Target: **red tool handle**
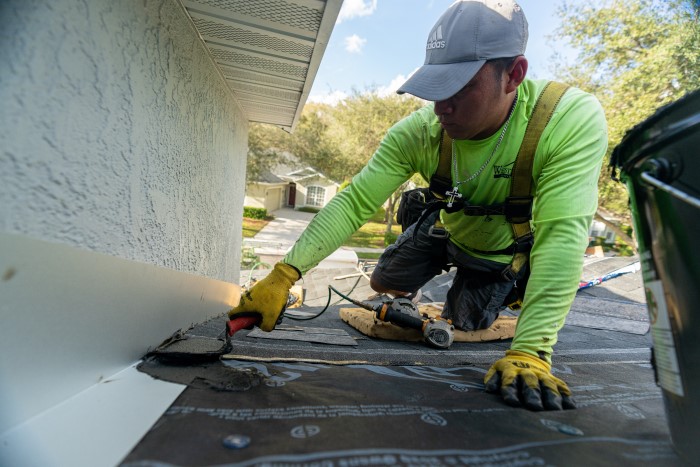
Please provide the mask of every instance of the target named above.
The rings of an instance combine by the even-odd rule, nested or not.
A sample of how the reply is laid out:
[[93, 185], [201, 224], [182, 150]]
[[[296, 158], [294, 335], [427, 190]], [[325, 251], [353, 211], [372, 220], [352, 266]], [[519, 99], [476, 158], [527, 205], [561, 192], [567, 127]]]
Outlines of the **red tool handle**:
[[241, 317], [238, 317], [227, 321], [226, 328], [227, 326], [227, 333], [229, 337], [233, 336], [236, 332], [242, 329], [252, 328], [253, 326], [257, 324], [261, 321], [260, 317], [256, 316], [245, 316]]

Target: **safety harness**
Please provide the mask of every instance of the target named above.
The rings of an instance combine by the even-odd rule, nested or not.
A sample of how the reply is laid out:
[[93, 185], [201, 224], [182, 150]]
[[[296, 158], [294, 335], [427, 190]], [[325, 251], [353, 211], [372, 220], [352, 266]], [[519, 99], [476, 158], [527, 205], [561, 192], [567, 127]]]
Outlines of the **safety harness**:
[[[417, 222], [414, 232], [414, 240], [420, 227], [433, 212], [441, 210], [451, 213], [460, 211], [469, 216], [484, 216], [503, 215], [512, 226], [514, 241], [511, 245], [503, 249], [492, 251], [486, 251], [470, 248], [473, 252], [488, 255], [513, 255], [513, 259], [502, 272], [504, 280], [513, 280], [527, 263], [534, 239], [530, 226], [532, 215], [533, 196], [531, 192], [532, 184], [532, 170], [535, 152], [543, 131], [549, 122], [556, 106], [567, 89], [567, 85], [553, 81], [549, 81], [539, 96], [534, 108], [512, 170], [510, 193], [505, 202], [485, 206], [471, 205], [454, 191], [451, 174], [452, 141], [448, 134], [443, 130], [441, 135], [439, 164], [435, 173], [431, 178], [429, 190], [438, 199], [429, 203]], [[430, 228], [430, 235], [445, 238], [449, 235], [439, 221]], [[521, 305], [513, 303], [510, 308]]]

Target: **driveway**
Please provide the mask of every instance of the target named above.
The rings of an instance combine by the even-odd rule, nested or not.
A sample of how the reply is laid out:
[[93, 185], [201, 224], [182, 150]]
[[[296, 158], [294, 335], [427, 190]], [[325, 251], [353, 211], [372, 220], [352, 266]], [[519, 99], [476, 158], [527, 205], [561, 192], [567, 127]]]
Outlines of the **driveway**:
[[[275, 218], [271, 221], [252, 238], [247, 238], [243, 240], [244, 245], [253, 249], [263, 267], [271, 266], [282, 259], [287, 252], [291, 248], [312, 219], [316, 213], [309, 213], [287, 208], [282, 208], [271, 213]], [[340, 247], [317, 266], [319, 268], [357, 267], [358, 257], [352, 248]]]
[[277, 245], [281, 248], [287, 246], [285, 250], [292, 246], [315, 215], [315, 213], [304, 212], [288, 208], [283, 208], [272, 212], [274, 219], [270, 222], [253, 237], [255, 242]]

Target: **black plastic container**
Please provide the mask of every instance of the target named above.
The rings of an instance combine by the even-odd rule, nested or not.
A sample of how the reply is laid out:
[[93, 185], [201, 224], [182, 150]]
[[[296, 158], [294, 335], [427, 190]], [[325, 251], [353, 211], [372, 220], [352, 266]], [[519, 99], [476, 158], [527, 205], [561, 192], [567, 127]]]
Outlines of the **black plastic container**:
[[673, 443], [680, 456], [689, 463], [697, 462], [700, 457], [700, 89], [659, 110], [651, 117], [628, 132], [613, 153], [611, 164], [614, 170], [618, 169], [628, 189], [636, 237], [638, 242], [653, 339], [653, 359], [658, 383], [662, 389], [668, 422]]

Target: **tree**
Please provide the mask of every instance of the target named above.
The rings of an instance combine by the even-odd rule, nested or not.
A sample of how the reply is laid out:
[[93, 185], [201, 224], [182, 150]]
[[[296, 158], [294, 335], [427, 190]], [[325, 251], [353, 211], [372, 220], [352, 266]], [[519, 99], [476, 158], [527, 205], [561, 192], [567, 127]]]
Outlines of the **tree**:
[[[361, 93], [356, 91], [349, 97], [335, 107], [334, 114], [341, 148], [355, 164], [349, 167], [349, 173], [356, 173], [366, 164], [377, 149], [390, 127], [414, 111], [425, 105], [426, 102], [409, 95], [400, 96], [395, 94], [382, 97], [372, 90]], [[401, 194], [410, 184], [406, 182], [394, 192], [384, 205], [386, 228], [387, 235], [391, 232], [394, 216]]]
[[[270, 125], [255, 124], [251, 125], [247, 168], [249, 181], [258, 178], [264, 171], [272, 169], [276, 164], [285, 161], [285, 154], [291, 154], [302, 163], [317, 170], [335, 181], [346, 183], [365, 166], [380, 144], [385, 134], [392, 125], [426, 103], [411, 96], [392, 95], [387, 97], [378, 96], [372, 89], [362, 93], [355, 91], [351, 96], [335, 106], [312, 103], [306, 105], [294, 131], [290, 134]], [[387, 225], [387, 234], [391, 232], [395, 210], [401, 194], [410, 183], [406, 183], [395, 192], [384, 206]]]
[[335, 109], [330, 105], [312, 103], [305, 106], [297, 126], [290, 139], [288, 150], [302, 162], [338, 182], [344, 181], [349, 174], [354, 174], [357, 166], [347, 156], [338, 143], [336, 135]]
[[555, 57], [557, 78], [595, 94], [605, 109], [609, 127], [609, 150], [599, 182], [600, 204], [610, 212], [628, 219], [627, 195], [622, 185], [611, 180], [608, 167], [609, 156], [627, 131], [653, 114], [656, 109], [681, 97], [686, 93], [700, 87], [700, 28], [698, 24], [698, 7], [694, 0], [608, 0], [598, 3], [572, 5], [565, 3], [557, 10], [562, 23], [554, 35], [557, 40], [566, 40], [580, 52], [574, 64], [565, 64], [560, 57]]
[[246, 181], [250, 182], [259, 180], [263, 174], [270, 171], [277, 165], [286, 162], [286, 158], [284, 154], [284, 148], [288, 145], [287, 140], [290, 136], [284, 130], [268, 124], [253, 123], [250, 127], [248, 143], [248, 152], [246, 164]]
[[302, 164], [313, 168], [334, 180], [341, 181], [347, 176], [347, 162], [344, 155], [337, 146], [329, 131], [330, 123], [332, 119], [329, 111], [330, 107], [322, 104], [308, 104], [304, 109], [294, 132], [289, 133], [271, 125], [252, 123], [249, 134], [249, 147], [247, 165], [247, 181], [258, 180], [264, 172], [269, 171], [279, 164], [291, 164], [292, 158]]

